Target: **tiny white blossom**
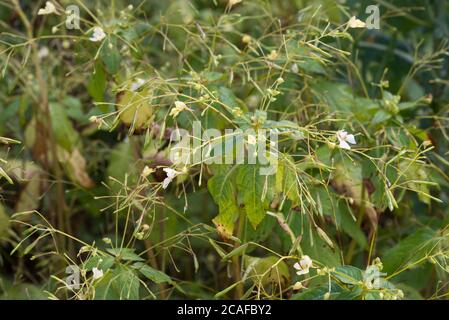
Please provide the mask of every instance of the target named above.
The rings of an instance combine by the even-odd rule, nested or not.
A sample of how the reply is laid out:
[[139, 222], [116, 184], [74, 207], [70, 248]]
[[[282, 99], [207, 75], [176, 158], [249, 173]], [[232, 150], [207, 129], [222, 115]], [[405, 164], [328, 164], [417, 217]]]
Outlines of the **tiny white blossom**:
[[179, 173], [179, 172], [173, 169], [169, 168], [164, 168], [163, 171], [166, 172], [167, 176], [163, 181], [162, 188], [165, 189], [166, 189], [171, 182]]
[[90, 117], [89, 120], [92, 124], [93, 123], [100, 124], [101, 123], [101, 119], [94, 115]]
[[40, 48], [38, 52], [38, 56], [41, 60], [42, 59], [48, 56], [49, 55], [49, 51], [48, 47], [44, 46], [45, 47]]
[[276, 79], [276, 83], [279, 85], [285, 82], [285, 80], [281, 77], [280, 77]]
[[299, 68], [297, 64], [295, 62], [291, 67], [291, 69], [290, 69], [293, 73], [297, 73], [299, 72]]
[[297, 273], [299, 275], [303, 275], [309, 273], [309, 269], [311, 268], [313, 263], [311, 258], [307, 255], [303, 255], [305, 256], [302, 256], [299, 263], [295, 263], [293, 267], [297, 270], [298, 270]]
[[366, 26], [365, 22], [362, 21], [358, 19], [357, 18], [356, 16], [352, 16], [348, 22], [348, 23], [349, 28], [365, 28]]
[[349, 144], [356, 144], [355, 138], [353, 134], [347, 134], [349, 133], [343, 130], [340, 130], [336, 133], [340, 148], [350, 150], [351, 148]]
[[145, 84], [145, 80], [140, 78], [137, 78], [136, 81], [131, 84], [130, 90], [133, 91], [137, 91], [141, 86]]
[[89, 39], [90, 41], [97, 42], [102, 40], [107, 36], [101, 27], [96, 27], [93, 29], [93, 33], [92, 35]]
[[168, 114], [174, 118], [176, 118], [182, 111], [187, 110], [192, 111], [191, 109], [187, 107], [187, 106], [184, 102], [180, 101], [175, 101], [175, 107], [171, 109], [170, 114]]
[[55, 13], [56, 15], [56, 8], [51, 1], [47, 1], [44, 8], [40, 8], [38, 11], [38, 15], [46, 15]]
[[304, 288], [306, 289], [306, 288], [302, 283], [298, 281], [299, 282], [296, 282], [293, 286], [293, 290], [297, 291]]
[[96, 280], [102, 277], [103, 277], [103, 272], [102, 270], [95, 267], [92, 269], [93, 275], [93, 279]]
[[257, 142], [257, 140], [255, 136], [250, 134], [248, 134], [248, 144], [253, 145], [255, 145]]

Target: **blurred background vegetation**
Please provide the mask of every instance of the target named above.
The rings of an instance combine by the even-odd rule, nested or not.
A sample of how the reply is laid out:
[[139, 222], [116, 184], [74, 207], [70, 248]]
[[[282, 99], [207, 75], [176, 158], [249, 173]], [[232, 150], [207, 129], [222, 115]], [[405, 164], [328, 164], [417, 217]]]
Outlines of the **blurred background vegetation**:
[[[58, 14], [36, 15], [46, 1], [0, 0], [0, 184], [0, 296], [6, 299], [87, 298], [127, 299], [176, 298], [367, 299], [397, 298], [420, 299], [446, 299], [448, 295], [448, 151], [449, 61], [448, 56], [449, 6], [446, 0], [342, 1], [321, 0], [165, 1], [54, 1]], [[301, 143], [288, 137], [280, 143], [281, 152], [293, 167], [293, 179], [286, 174], [281, 178], [293, 191], [281, 185], [269, 201], [251, 210], [243, 198], [260, 195], [264, 181], [247, 182], [257, 187], [251, 196], [236, 178], [232, 185], [237, 216], [229, 223], [222, 206], [224, 190], [215, 187], [231, 169], [204, 165], [191, 167], [164, 191], [159, 186], [165, 176], [160, 166], [169, 166], [170, 134], [175, 127], [191, 129], [192, 120], [200, 120], [204, 126], [222, 129], [240, 126], [253, 116], [270, 127], [281, 127], [288, 121], [302, 137]], [[380, 30], [348, 29], [346, 24], [351, 16], [366, 20], [365, 7], [374, 4], [380, 6]], [[379, 290], [367, 287], [362, 275], [366, 268], [375, 263], [388, 279]], [[335, 132], [342, 128], [356, 134], [357, 146], [349, 153], [333, 146]], [[81, 15], [81, 30], [65, 29], [65, 7], [77, 4]], [[292, 265], [305, 253], [314, 260], [314, 268], [306, 278], [295, 275]], [[81, 270], [81, 289], [68, 289], [64, 283], [67, 265], [77, 265]], [[195, 112], [183, 112], [175, 119], [168, 115], [175, 99], [185, 101]], [[94, 26], [102, 26], [107, 35], [101, 42], [88, 41]], [[261, 215], [262, 222], [254, 229], [245, 214]], [[137, 98], [130, 89], [137, 79], [145, 79]], [[94, 267], [105, 273], [100, 279], [91, 279]], [[147, 176], [140, 174], [146, 165], [156, 171]], [[293, 285], [300, 280], [307, 289], [293, 290]]]

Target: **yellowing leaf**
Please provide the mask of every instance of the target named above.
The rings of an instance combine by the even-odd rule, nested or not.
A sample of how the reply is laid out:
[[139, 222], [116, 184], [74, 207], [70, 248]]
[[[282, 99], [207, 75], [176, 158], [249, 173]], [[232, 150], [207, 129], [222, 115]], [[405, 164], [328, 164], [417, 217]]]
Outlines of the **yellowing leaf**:
[[286, 156], [279, 159], [278, 164], [278, 168], [276, 174], [276, 192], [284, 193], [288, 199], [292, 201], [295, 204], [299, 204], [300, 199], [298, 191], [297, 174], [295, 164], [291, 156]]
[[139, 92], [128, 91], [120, 93], [117, 100], [117, 107], [119, 111], [119, 118], [125, 125], [129, 126], [134, 129], [139, 129], [143, 127], [147, 127], [153, 114], [153, 109], [151, 105], [153, 94], [150, 89], [145, 89]]
[[66, 169], [67, 173], [72, 180], [80, 185], [85, 188], [93, 187], [94, 183], [89, 176], [86, 169], [86, 161], [85, 159], [78, 149], [75, 149], [70, 153], [64, 150], [62, 150], [61, 156]]
[[226, 238], [232, 236], [234, 226], [239, 214], [239, 209], [236, 203], [235, 188], [231, 180], [233, 176], [233, 171], [229, 171], [229, 172], [213, 176], [208, 182], [208, 189], [215, 201], [219, 207], [219, 215], [212, 220], [216, 226], [219, 233]]

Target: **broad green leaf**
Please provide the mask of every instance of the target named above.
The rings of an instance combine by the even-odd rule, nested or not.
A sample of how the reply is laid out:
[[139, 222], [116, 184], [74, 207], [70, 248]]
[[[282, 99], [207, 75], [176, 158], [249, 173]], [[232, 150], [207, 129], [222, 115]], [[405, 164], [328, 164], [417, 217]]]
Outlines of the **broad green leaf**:
[[276, 175], [276, 192], [285, 194], [287, 198], [297, 205], [300, 201], [300, 198], [298, 190], [298, 181], [296, 167], [293, 158], [289, 155], [280, 157], [278, 161], [278, 165]]
[[99, 300], [135, 300], [139, 299], [139, 295], [140, 283], [139, 279], [135, 273], [130, 269], [123, 267], [119, 267], [106, 273], [103, 277], [99, 279], [95, 286], [95, 294], [94, 299]]
[[336, 243], [334, 243], [334, 248], [331, 248], [317, 233], [315, 229], [311, 225], [308, 214], [295, 213], [292, 220], [289, 223], [291, 229], [298, 232], [297, 236], [302, 236], [300, 244], [303, 252], [311, 257], [311, 258], [329, 267], [335, 267], [342, 264], [340, 250]]
[[117, 41], [115, 37], [108, 37], [102, 47], [100, 54], [100, 56], [108, 72], [113, 75], [117, 73], [119, 71], [120, 65], [120, 58], [121, 60], [120, 54], [117, 47]]
[[136, 269], [146, 277], [155, 283], [159, 284], [160, 283], [173, 283], [172, 279], [166, 274], [163, 272], [153, 268], [144, 263], [137, 262], [132, 266]]
[[114, 257], [107, 255], [103, 256], [98, 255], [94, 256], [90, 256], [85, 262], [84, 261], [83, 268], [87, 270], [91, 270], [95, 267], [105, 272], [113, 266], [115, 261]]
[[431, 253], [438, 240], [436, 231], [429, 228], [421, 228], [402, 240], [384, 254], [382, 260], [384, 267], [384, 271], [391, 274], [409, 264], [422, 258]]
[[102, 63], [98, 61], [95, 65], [93, 74], [92, 74], [89, 82], [87, 86], [88, 93], [89, 93], [95, 102], [103, 102], [104, 100], [104, 96], [106, 88], [106, 76]]
[[[259, 170], [259, 166], [255, 165], [243, 165], [239, 166], [236, 178], [238, 192], [241, 194], [246, 214], [253, 227], [256, 228], [264, 218], [266, 213], [266, 209], [269, 204], [268, 198], [270, 191], [269, 189], [274, 186], [269, 185], [269, 176], [261, 176]], [[264, 192], [264, 188], [266, 188], [267, 192]]]
[[[109, 164], [107, 170], [107, 175], [119, 181], [125, 181], [125, 173], [128, 177], [128, 183], [132, 183], [138, 178], [137, 169], [134, 165], [135, 160], [134, 153], [128, 138], [114, 147], [111, 151], [109, 157]], [[112, 188], [114, 193], [118, 192], [122, 186], [120, 184], [108, 178], [108, 183]]]
[[219, 215], [213, 219], [214, 224], [216, 225], [220, 233], [228, 237], [232, 235], [234, 226], [239, 216], [239, 209], [237, 205], [236, 200], [234, 181], [235, 169], [231, 169], [230, 171], [213, 176], [208, 182], [208, 189], [219, 208]]
[[108, 248], [106, 251], [113, 255], [121, 260], [128, 261], [143, 261], [145, 260], [134, 252], [134, 249], [128, 248]]
[[233, 91], [228, 88], [224, 87], [219, 87], [218, 89], [218, 93], [220, 101], [228, 107], [233, 108], [238, 108], [239, 106], [239, 104], [235, 95]]
[[346, 284], [356, 285], [363, 281], [363, 271], [355, 267], [347, 265], [348, 266], [340, 266], [336, 267], [334, 272], [332, 272], [332, 275], [340, 281]]
[[52, 124], [54, 134], [59, 145], [65, 149], [70, 151], [79, 144], [80, 140], [79, 134], [74, 128], [66, 113], [67, 111], [65, 106], [58, 103], [51, 103], [49, 105]]
[[336, 209], [337, 223], [338, 226], [353, 239], [354, 239], [361, 248], [366, 248], [368, 243], [365, 235], [360, 227], [354, 219], [349, 210], [346, 203], [340, 201]]
[[48, 298], [43, 289], [31, 284], [27, 283], [21, 283], [15, 284], [9, 283], [0, 278], [0, 282], [2, 285], [2, 292], [0, 295], [0, 300], [47, 300]]
[[277, 257], [273, 256], [262, 258], [247, 256], [244, 257], [245, 275], [254, 277], [252, 280], [256, 283], [260, 282], [264, 286], [268, 284], [279, 284], [284, 285], [289, 282], [290, 276], [289, 268], [285, 262]]

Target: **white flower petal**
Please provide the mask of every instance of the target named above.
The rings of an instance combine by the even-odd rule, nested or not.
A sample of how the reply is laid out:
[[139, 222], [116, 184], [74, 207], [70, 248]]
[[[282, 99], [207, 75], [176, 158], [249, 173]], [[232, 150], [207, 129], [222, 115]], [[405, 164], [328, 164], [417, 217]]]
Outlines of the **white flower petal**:
[[357, 18], [356, 16], [352, 16], [348, 22], [348, 23], [349, 28], [365, 28], [366, 26], [365, 22], [362, 21], [358, 19]]
[[255, 145], [257, 142], [256, 137], [254, 135], [248, 134], [248, 144], [253, 145]]
[[313, 263], [311, 258], [307, 255], [305, 255], [301, 257], [300, 264], [303, 269], [307, 269], [311, 267]]
[[170, 168], [163, 168], [163, 171], [166, 172], [167, 176], [168, 177], [172, 179], [179, 173], [175, 170]]
[[101, 27], [96, 27], [93, 29], [93, 33], [92, 35], [89, 39], [90, 41], [97, 42], [102, 40], [107, 36]]
[[351, 148], [349, 144], [344, 140], [340, 140], [339, 146], [341, 147], [339, 148], [350, 150]]
[[175, 101], [175, 107], [172, 108], [170, 112], [170, 115], [174, 118], [175, 118], [183, 111], [187, 110], [192, 111], [192, 109], [188, 108], [186, 104], [184, 102], [180, 101]]
[[187, 107], [185, 103], [181, 101], [175, 101], [175, 107], [181, 110], [187, 109]]
[[162, 188], [165, 189], [166, 189], [173, 179], [174, 178], [170, 178], [168, 177], [164, 179], [162, 184]]
[[337, 134], [337, 138], [340, 140], [345, 140], [347, 135], [347, 131], [343, 130], [338, 130], [336, 134]]
[[56, 13], [56, 7], [49, 1], [47, 1], [45, 7], [38, 10], [38, 15], [46, 15], [54, 13]]
[[38, 52], [38, 56], [41, 60], [42, 59], [48, 56], [49, 55], [49, 51], [48, 47], [44, 46], [45, 47], [40, 48]]
[[131, 84], [130, 90], [133, 91], [137, 91], [139, 88], [145, 84], [145, 80], [140, 78], [137, 78], [136, 81]]
[[295, 62], [291, 67], [291, 71], [294, 73], [298, 73], [299, 72], [299, 68], [297, 64]]
[[163, 189], [166, 189], [171, 182], [180, 172], [177, 171], [173, 169], [169, 168], [163, 168], [163, 171], [166, 172], [167, 176], [163, 181], [162, 185]]
[[353, 134], [348, 134], [346, 138], [346, 141], [352, 144], [356, 144], [355, 138]]
[[305, 270], [301, 270], [297, 272], [297, 275], [301, 275], [308, 274], [309, 273], [309, 269], [303, 269]]
[[93, 279], [95, 280], [100, 278], [103, 277], [103, 272], [102, 270], [95, 267], [92, 269], [93, 275]]

